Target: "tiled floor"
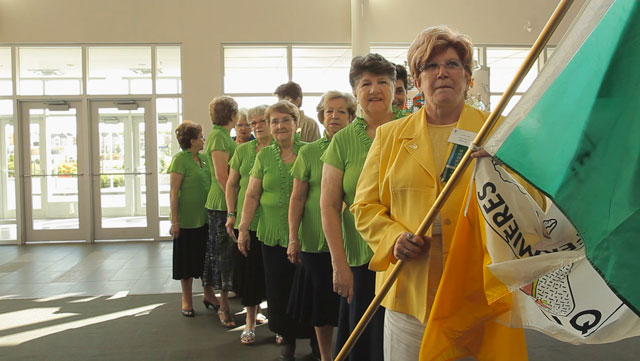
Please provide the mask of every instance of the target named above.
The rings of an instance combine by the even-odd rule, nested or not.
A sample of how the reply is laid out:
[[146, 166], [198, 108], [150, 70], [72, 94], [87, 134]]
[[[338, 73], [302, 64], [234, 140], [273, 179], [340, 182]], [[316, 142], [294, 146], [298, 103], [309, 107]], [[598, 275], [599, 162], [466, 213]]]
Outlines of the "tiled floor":
[[171, 268], [172, 246], [171, 242], [130, 242], [126, 243], [62, 244], [17, 246], [0, 246], [0, 296], [18, 298], [44, 297], [66, 293], [76, 293], [90, 295], [109, 295], [124, 291], [133, 294], [167, 293], [180, 292], [180, 284], [171, 278]]
[[[113, 243], [29, 245], [25, 246], [0, 246], [0, 299], [15, 298], [42, 298], [69, 294], [69, 296], [101, 296], [141, 294], [180, 293], [180, 283], [171, 278], [172, 256], [172, 242], [115, 242]], [[526, 330], [529, 360], [561, 361], [586, 360], [637, 360], [640, 353], [640, 337], [633, 338], [606, 345], [584, 345], [578, 346], [560, 342], [538, 332]], [[250, 359], [263, 360], [271, 360], [273, 355], [277, 355], [277, 350], [266, 352], [256, 347]], [[194, 293], [199, 291], [199, 280], [194, 282]], [[184, 317], [177, 317], [176, 322], [185, 322]], [[241, 310], [239, 303], [236, 307]]]

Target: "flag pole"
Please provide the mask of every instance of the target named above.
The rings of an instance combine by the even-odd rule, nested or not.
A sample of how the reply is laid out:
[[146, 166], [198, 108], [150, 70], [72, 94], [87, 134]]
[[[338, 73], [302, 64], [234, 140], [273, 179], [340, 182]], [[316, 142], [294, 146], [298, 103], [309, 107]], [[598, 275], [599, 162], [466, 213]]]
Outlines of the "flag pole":
[[[485, 122], [473, 141], [473, 145], [481, 146], [487, 139], [492, 129], [499, 120], [504, 109], [552, 36], [561, 21], [571, 7], [573, 0], [561, 0], [533, 45], [528, 55], [499, 101]], [[405, 263], [405, 260], [399, 260], [387, 279], [381, 287], [337, 356], [335, 361], [344, 361], [379, 307], [382, 301], [397, 278]], [[415, 234], [423, 237], [435, 219], [440, 210], [450, 195], [454, 187], [472, 161], [471, 154], [473, 150], [471, 146], [466, 152], [450, 178], [440, 193]]]

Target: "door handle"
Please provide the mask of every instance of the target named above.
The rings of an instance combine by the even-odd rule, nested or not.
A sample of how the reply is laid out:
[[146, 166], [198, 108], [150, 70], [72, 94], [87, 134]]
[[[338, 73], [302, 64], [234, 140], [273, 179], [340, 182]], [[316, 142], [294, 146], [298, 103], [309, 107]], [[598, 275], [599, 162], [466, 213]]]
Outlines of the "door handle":
[[151, 175], [154, 173], [150, 172], [146, 172], [148, 173], [142, 172], [125, 172], [121, 173], [95, 173], [91, 174], [95, 177], [97, 177], [103, 175]]
[[57, 174], [29, 174], [21, 175], [25, 178], [46, 177], [78, 177], [86, 175], [83, 173], [59, 173]]

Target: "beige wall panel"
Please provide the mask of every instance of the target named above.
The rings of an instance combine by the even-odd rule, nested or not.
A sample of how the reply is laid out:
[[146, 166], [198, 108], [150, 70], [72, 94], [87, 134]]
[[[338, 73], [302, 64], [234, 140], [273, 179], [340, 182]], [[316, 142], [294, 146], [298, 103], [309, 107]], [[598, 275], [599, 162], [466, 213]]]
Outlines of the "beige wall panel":
[[[370, 0], [372, 21], [378, 26], [372, 27], [372, 38], [379, 42], [411, 42], [419, 31], [430, 26], [445, 24], [470, 36], [475, 44], [529, 44], [533, 43], [558, 4], [560, 0], [436, 0]], [[557, 32], [563, 34], [586, 0], [575, 0], [566, 19], [562, 23]], [[552, 43], [559, 42], [560, 36], [554, 36]], [[530, 20], [531, 32], [525, 29]]]

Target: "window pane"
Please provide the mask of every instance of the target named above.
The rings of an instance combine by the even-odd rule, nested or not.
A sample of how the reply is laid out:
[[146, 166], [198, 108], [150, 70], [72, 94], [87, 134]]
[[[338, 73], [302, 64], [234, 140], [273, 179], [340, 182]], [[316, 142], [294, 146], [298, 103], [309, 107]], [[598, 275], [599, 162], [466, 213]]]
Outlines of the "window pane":
[[[490, 92], [504, 92], [512, 80], [528, 54], [529, 49], [519, 48], [487, 48], [487, 65], [490, 69]], [[538, 64], [537, 60], [517, 90], [519, 92], [525, 92], [536, 78], [538, 73]]]
[[19, 71], [18, 94], [23, 95], [78, 95], [82, 93], [82, 52], [81, 47], [22, 47], [18, 48], [19, 64]]
[[12, 75], [11, 48], [5, 47], [7, 48], [0, 48], [0, 95], [12, 95], [13, 90], [12, 89], [13, 84], [12, 81]]
[[[182, 100], [178, 98], [160, 98], [156, 100], [157, 123], [157, 140], [158, 178], [159, 200], [159, 217], [169, 217], [170, 206], [169, 201], [169, 177], [167, 170], [172, 159], [173, 155], [177, 154], [180, 150], [174, 131], [182, 121]], [[161, 236], [169, 236], [168, 229], [161, 228]]]
[[348, 78], [351, 59], [351, 49], [347, 47], [328, 47], [293, 47], [292, 52], [292, 73], [293, 81], [297, 82], [301, 87], [303, 92], [325, 92], [329, 90], [351, 91]]
[[156, 93], [161, 94], [177, 94], [181, 93], [181, 71], [180, 46], [158, 46], [156, 49], [156, 59], [157, 63], [156, 67], [157, 71], [156, 78]]
[[277, 86], [288, 81], [287, 62], [287, 51], [286, 47], [248, 47], [230, 46], [224, 48], [224, 93], [267, 93], [272, 94]]
[[[521, 95], [514, 95], [510, 100], [509, 102], [502, 113], [503, 116], [507, 116], [521, 98]], [[501, 95], [493, 95], [491, 96], [490, 97], [490, 110], [492, 110], [499, 101], [501, 97]]]
[[151, 51], [151, 47], [130, 47], [90, 47], [87, 49], [88, 53], [88, 94], [150, 94], [152, 88]]
[[15, 144], [15, 140], [13, 116], [13, 102], [10, 100], [0, 100], [0, 240], [17, 240], [16, 211], [16, 205]]
[[266, 105], [271, 105], [279, 101], [275, 95], [273, 96], [258, 96], [254, 97], [246, 96], [233, 96], [234, 100], [238, 103], [238, 108], [244, 108], [248, 109], [256, 106], [265, 104]]

